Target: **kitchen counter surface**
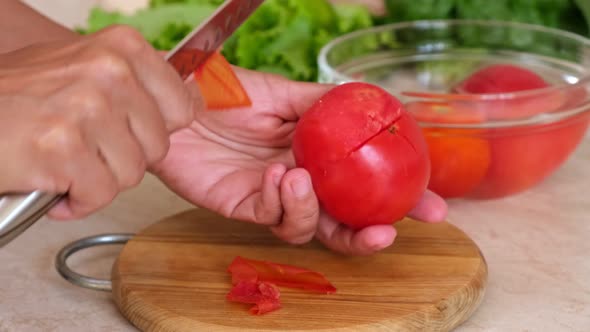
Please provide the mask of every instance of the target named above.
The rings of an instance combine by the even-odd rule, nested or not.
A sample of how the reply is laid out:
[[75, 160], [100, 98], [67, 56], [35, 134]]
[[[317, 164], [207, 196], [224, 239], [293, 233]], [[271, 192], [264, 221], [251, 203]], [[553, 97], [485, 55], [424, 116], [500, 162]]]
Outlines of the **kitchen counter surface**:
[[[515, 197], [487, 202], [461, 201], [450, 201], [450, 221], [468, 233], [479, 245], [489, 264], [489, 281], [486, 296], [478, 311], [456, 331], [465, 332], [490, 331], [590, 331], [590, 197], [584, 194], [590, 187], [590, 138], [587, 138], [568, 162], [556, 174], [539, 186]], [[81, 289], [63, 280], [54, 269], [54, 258], [59, 249], [69, 242], [86, 236], [114, 232], [136, 232], [166, 216], [191, 208], [189, 204], [177, 197], [151, 176], [147, 176], [140, 186], [119, 196], [109, 207], [92, 216], [80, 221], [66, 223], [41, 220], [11, 244], [0, 250], [0, 332], [27, 331], [132, 331], [136, 330], [118, 313], [109, 293]], [[52, 0], [50, 6], [46, 0], [28, 0], [53, 18], [71, 26], [84, 23], [86, 12], [96, 1]], [[90, 250], [71, 257], [71, 266], [81, 272], [100, 277], [108, 277], [110, 267], [120, 246]], [[128, 9], [135, 8], [140, 1], [124, 1]], [[116, 0], [104, 1], [109, 6], [117, 5]]]

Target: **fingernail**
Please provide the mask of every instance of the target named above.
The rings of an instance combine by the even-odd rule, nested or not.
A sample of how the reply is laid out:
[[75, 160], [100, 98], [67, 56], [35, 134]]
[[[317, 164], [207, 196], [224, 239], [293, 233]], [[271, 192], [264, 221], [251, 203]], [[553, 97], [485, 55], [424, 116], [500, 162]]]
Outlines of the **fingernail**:
[[301, 177], [291, 182], [291, 189], [296, 197], [301, 198], [307, 196], [310, 191], [311, 185], [307, 177]]

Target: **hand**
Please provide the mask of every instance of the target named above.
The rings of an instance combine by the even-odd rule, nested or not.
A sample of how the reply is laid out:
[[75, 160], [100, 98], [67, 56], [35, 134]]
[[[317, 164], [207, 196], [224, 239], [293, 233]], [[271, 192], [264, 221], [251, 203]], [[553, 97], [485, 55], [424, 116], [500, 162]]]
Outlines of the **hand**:
[[[227, 217], [269, 226], [278, 237], [290, 243], [299, 244], [307, 242], [315, 236], [328, 247], [336, 251], [349, 254], [370, 254], [391, 245], [396, 234], [392, 225], [371, 226], [355, 232], [326, 215], [320, 208], [312, 187], [309, 175], [304, 169], [296, 168], [290, 147], [292, 134], [299, 116], [317, 99], [328, 90], [330, 86], [312, 83], [293, 82], [276, 76], [235, 69], [251, 98], [254, 106], [250, 109], [238, 109], [219, 112], [199, 112], [191, 126], [172, 135], [170, 150], [166, 158], [154, 168], [154, 172], [173, 191], [194, 204], [217, 212]], [[410, 215], [425, 222], [435, 222], [445, 220], [447, 207], [442, 199], [428, 191]]]
[[188, 90], [174, 70], [138, 33], [126, 27], [113, 27], [89, 36], [72, 38], [65, 41], [37, 45], [0, 55], [0, 154], [5, 158], [0, 167], [0, 192], [29, 192], [37, 189], [54, 193], [68, 193], [68, 197], [48, 213], [50, 217], [61, 219], [80, 218], [109, 203], [117, 193], [139, 183], [148, 167], [159, 161], [166, 155], [169, 145], [169, 133], [190, 124], [194, 118], [195, 110], [202, 106], [196, 89]]

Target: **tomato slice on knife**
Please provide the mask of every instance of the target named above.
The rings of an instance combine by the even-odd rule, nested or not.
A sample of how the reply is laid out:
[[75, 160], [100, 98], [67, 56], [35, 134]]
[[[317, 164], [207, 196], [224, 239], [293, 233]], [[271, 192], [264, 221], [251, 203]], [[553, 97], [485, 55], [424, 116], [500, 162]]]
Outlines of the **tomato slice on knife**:
[[205, 100], [206, 105], [209, 110], [217, 110], [230, 108], [251, 106], [251, 100], [242, 85], [232, 68], [231, 65], [220, 52], [215, 52], [207, 59], [205, 63], [194, 72], [194, 77]]

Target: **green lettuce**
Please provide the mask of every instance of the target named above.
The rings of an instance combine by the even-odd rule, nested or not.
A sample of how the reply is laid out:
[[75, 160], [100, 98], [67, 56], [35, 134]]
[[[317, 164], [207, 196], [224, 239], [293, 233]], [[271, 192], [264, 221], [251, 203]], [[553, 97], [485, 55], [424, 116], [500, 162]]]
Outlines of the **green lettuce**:
[[586, 0], [385, 0], [387, 13], [384, 23], [429, 19], [473, 19], [507, 21], [513, 21], [540, 25], [562, 29], [585, 35], [590, 35], [590, 1]]
[[[279, 74], [295, 80], [312, 81], [317, 79], [317, 71], [316, 59], [321, 47], [337, 36], [356, 30], [373, 26], [373, 19], [367, 8], [358, 5], [346, 4], [332, 5], [328, 0], [266, 0], [260, 7], [224, 44], [223, 53], [230, 63], [246, 68]], [[86, 27], [79, 29], [80, 33], [92, 33], [113, 24], [124, 24], [136, 28], [156, 49], [169, 50], [217, 8], [224, 0], [151, 0], [148, 7], [130, 15], [106, 11], [100, 8], [92, 9]]]
[[197, 25], [214, 12], [220, 0], [152, 0], [151, 6], [147, 8], [139, 10], [135, 13], [131, 15], [127, 15], [117, 12], [112, 12], [96, 7], [91, 10], [88, 18], [86, 27], [76, 29], [81, 33], [85, 34], [95, 32], [109, 26], [116, 24], [127, 25], [135, 28], [156, 48], [160, 50], [169, 50], [181, 40]]
[[321, 48], [332, 39], [342, 34], [359, 29], [373, 26], [372, 17], [367, 8], [356, 5], [333, 5], [325, 0], [267, 0], [260, 7], [236, 32], [225, 44], [223, 53], [230, 62], [239, 66], [256, 70], [281, 74], [295, 80], [308, 81], [316, 81], [318, 72], [317, 67], [317, 56]]

